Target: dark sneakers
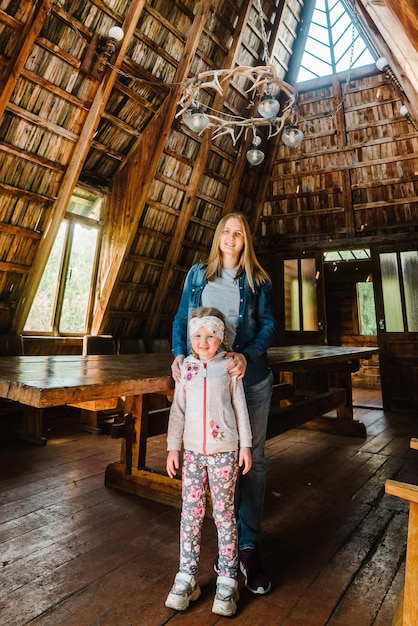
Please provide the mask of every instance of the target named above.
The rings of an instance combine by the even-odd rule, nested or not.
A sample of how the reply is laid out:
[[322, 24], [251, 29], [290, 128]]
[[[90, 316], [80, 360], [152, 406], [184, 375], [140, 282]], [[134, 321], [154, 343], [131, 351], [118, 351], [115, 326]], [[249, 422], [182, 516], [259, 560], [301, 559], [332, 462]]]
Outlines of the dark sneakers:
[[240, 551], [240, 569], [245, 578], [245, 585], [248, 590], [254, 594], [263, 595], [269, 592], [271, 588], [271, 582], [268, 575], [262, 567], [257, 549], [248, 548]]

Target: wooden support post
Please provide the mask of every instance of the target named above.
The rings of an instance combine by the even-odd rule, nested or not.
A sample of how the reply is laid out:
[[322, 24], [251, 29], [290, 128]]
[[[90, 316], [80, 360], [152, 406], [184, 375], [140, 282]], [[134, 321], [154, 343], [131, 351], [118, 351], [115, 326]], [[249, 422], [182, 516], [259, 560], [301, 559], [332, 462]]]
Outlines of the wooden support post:
[[410, 502], [407, 544], [406, 561], [405, 582], [403, 600], [402, 621], [398, 626], [416, 626], [418, 613], [418, 588], [416, 572], [418, 571], [418, 486], [408, 484], [392, 480], [387, 480], [385, 484], [385, 489], [386, 493], [402, 498]]
[[46, 438], [42, 436], [42, 415], [43, 417], [42, 409], [30, 406], [25, 406], [23, 414], [23, 431], [21, 435], [21, 438], [30, 443], [38, 445], [46, 445]]

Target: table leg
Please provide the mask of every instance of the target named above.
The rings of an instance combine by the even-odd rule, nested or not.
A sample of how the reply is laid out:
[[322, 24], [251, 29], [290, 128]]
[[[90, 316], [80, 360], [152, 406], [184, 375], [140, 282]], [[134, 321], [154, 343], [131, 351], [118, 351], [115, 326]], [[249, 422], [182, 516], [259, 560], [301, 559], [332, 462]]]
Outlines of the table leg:
[[336, 417], [332, 417], [325, 415], [317, 417], [305, 425], [309, 428], [316, 429], [327, 432], [343, 435], [359, 437], [366, 437], [367, 433], [365, 425], [361, 422], [354, 419], [352, 389], [352, 380], [351, 373], [359, 369], [359, 360], [355, 359], [336, 366], [330, 372], [329, 376], [332, 376], [333, 382], [332, 386], [338, 389], [345, 390], [345, 402], [336, 406]]
[[336, 386], [338, 387], [345, 388], [346, 392], [346, 400], [345, 404], [337, 408], [337, 418], [342, 419], [353, 420], [353, 409], [352, 386], [351, 371], [345, 369], [336, 372]]
[[107, 466], [105, 476], [105, 482], [106, 486], [114, 488], [181, 509], [181, 480], [169, 478], [166, 473], [147, 467], [146, 460], [147, 427], [149, 416], [149, 394], [145, 394], [126, 398], [125, 407], [128, 413], [132, 415], [133, 425], [131, 429], [132, 435], [131, 445], [128, 438], [129, 430], [125, 428], [121, 451], [121, 459], [119, 463], [113, 463]]
[[[274, 398], [270, 411], [268, 436], [273, 436], [294, 427], [302, 425], [309, 429], [318, 430], [335, 434], [362, 437], [367, 437], [365, 425], [354, 419], [353, 409], [351, 373], [359, 368], [359, 360], [351, 359], [345, 364], [333, 364], [317, 370], [323, 374], [322, 379], [313, 392], [309, 387], [299, 388], [296, 381], [295, 386], [294, 397], [288, 406], [281, 407], [278, 401], [274, 406]], [[277, 377], [281, 374], [277, 366], [273, 368]], [[336, 411], [336, 418], [326, 414], [332, 411]]]
[[26, 441], [38, 445], [45, 445], [47, 440], [42, 435], [42, 421], [43, 413], [41, 408], [29, 406], [25, 406], [23, 413], [23, 431], [21, 435], [21, 438]]

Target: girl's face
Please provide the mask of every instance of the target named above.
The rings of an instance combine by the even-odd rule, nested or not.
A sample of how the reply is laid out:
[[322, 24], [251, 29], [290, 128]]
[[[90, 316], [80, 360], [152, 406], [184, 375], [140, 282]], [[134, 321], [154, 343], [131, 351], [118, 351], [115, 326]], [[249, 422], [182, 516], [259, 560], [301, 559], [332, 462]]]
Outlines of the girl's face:
[[226, 221], [222, 232], [220, 236], [220, 240], [219, 244], [221, 253], [224, 260], [227, 258], [232, 260], [236, 263], [238, 262], [245, 243], [245, 239], [243, 227], [241, 221], [237, 218], [231, 218]]
[[221, 344], [220, 338], [210, 332], [202, 325], [190, 338], [191, 347], [201, 360], [205, 361], [211, 359], [217, 352]]

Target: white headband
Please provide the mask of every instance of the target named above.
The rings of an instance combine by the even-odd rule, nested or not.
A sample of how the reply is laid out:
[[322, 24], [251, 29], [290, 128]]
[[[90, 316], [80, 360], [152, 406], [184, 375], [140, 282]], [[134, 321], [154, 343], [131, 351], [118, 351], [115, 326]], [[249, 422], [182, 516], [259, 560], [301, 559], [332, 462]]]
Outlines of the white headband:
[[192, 317], [189, 321], [189, 331], [191, 336], [196, 333], [199, 328], [203, 326], [207, 331], [216, 336], [223, 342], [224, 336], [224, 332], [225, 328], [224, 324], [221, 319], [215, 316], [205, 316], [203, 317]]

